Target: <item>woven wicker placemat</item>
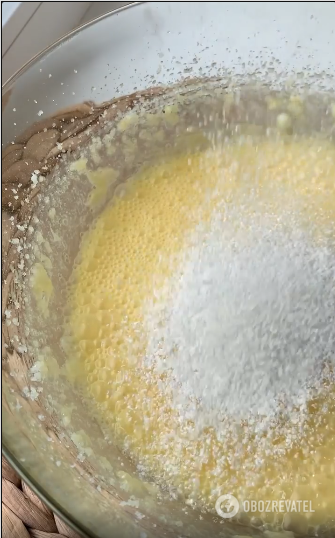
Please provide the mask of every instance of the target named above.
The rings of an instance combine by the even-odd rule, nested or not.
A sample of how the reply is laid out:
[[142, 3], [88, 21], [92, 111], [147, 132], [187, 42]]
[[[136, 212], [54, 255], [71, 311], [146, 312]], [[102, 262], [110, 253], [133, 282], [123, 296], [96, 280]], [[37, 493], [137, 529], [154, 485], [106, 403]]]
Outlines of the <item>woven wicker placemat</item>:
[[70, 528], [40, 500], [36, 494], [22, 481], [18, 475], [9, 464], [6, 459], [2, 456], [2, 534], [3, 538], [78, 538], [81, 536]]

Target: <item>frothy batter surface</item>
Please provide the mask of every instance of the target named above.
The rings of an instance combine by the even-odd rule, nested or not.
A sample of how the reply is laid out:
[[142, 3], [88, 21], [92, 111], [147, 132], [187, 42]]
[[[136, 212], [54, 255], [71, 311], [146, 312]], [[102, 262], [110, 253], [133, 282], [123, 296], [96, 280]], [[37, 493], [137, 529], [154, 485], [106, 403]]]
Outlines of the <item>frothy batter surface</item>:
[[147, 473], [174, 495], [182, 494], [188, 501], [213, 510], [217, 496], [229, 492], [241, 499], [273, 499], [292, 498], [312, 501], [318, 518], [335, 514], [333, 487], [335, 476], [335, 409], [333, 375], [334, 347], [334, 307], [335, 146], [319, 141], [276, 142], [267, 140], [253, 144], [242, 140], [211, 151], [177, 157], [142, 171], [126, 185], [123, 193], [108, 206], [84, 238], [72, 282], [69, 303], [69, 318], [66, 331], [72, 340], [72, 370], [93, 401], [93, 408], [107, 432], [137, 462], [139, 471]]

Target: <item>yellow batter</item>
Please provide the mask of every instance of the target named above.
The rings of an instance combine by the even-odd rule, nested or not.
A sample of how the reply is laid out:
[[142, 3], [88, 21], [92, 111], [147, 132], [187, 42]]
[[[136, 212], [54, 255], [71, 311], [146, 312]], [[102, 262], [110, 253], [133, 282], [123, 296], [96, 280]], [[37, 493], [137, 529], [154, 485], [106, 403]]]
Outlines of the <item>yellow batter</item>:
[[[78, 261], [74, 271], [69, 301], [69, 329], [73, 342], [73, 358], [68, 367], [93, 400], [94, 411], [105, 428], [109, 429], [134, 460], [144, 465], [158, 481], [169, 486], [200, 505], [213, 509], [218, 495], [229, 492], [240, 498], [280, 500], [285, 497], [312, 501], [316, 519], [335, 514], [335, 414], [331, 412], [321, 421], [314, 420], [321, 412], [321, 398], [310, 405], [310, 432], [308, 445], [287, 452], [280, 457], [264, 453], [266, 465], [261, 471], [256, 470], [252, 435], [247, 445], [241, 445], [240, 466], [236, 470], [233, 463], [236, 448], [228, 439], [219, 443], [214, 429], [208, 429], [196, 438], [189, 436], [185, 422], [178, 421], [178, 413], [171, 408], [168, 394], [163, 396], [159, 389], [157, 374], [139, 368], [148, 338], [141, 328], [144, 303], [174, 270], [189, 234], [201, 220], [207, 221], [223, 199], [236, 203], [242, 200], [248, 190], [257, 187], [260, 196], [274, 212], [279, 211], [286, 200], [297, 200], [302, 208], [303, 218], [316, 220], [320, 229], [335, 225], [335, 148], [330, 143], [304, 140], [281, 143], [264, 139], [256, 144], [232, 144], [214, 151], [175, 157], [142, 171], [126, 185], [125, 191], [106, 208], [83, 240]], [[330, 387], [325, 397], [334, 404], [334, 390]], [[287, 424], [287, 436], [291, 430], [291, 424]], [[280, 437], [275, 443], [286, 443]]]

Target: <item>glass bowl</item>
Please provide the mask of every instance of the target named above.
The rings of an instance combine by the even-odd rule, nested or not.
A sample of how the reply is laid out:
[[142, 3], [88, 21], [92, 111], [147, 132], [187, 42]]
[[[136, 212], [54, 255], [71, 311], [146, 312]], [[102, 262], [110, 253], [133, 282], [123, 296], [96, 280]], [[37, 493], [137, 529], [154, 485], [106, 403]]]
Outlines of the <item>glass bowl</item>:
[[[59, 372], [64, 362], [64, 345], [61, 315], [69, 277], [82, 235], [105, 203], [86, 205], [93, 185], [86, 177], [78, 184], [78, 159], [87, 145], [93, 153], [92, 140], [108, 135], [116, 127], [115, 145], [121, 150], [113, 158], [113, 167], [118, 170], [118, 181], [103, 194], [109, 197], [141, 166], [164, 154], [167, 147], [185, 151], [204, 142], [199, 129], [199, 117], [215, 119], [202, 129], [212, 133], [225, 121], [222, 96], [228, 88], [239, 88], [240, 103], [244, 98], [243, 88], [252, 87], [249, 113], [254, 116], [253, 125], [265, 114], [260, 96], [264, 90], [333, 94], [335, 87], [335, 34], [334, 30], [335, 8], [333, 3], [211, 2], [152, 2], [133, 4], [99, 18], [73, 31], [33, 59], [3, 86], [3, 149], [16, 143], [13, 163], [28, 160], [27, 169], [13, 171], [3, 179], [3, 452], [12, 465], [51, 508], [84, 535], [100, 538], [114, 536], [123, 537], [261, 535], [262, 530], [234, 521], [222, 523], [216, 514], [203, 514], [157, 492], [156, 485], [140, 478], [133, 463], [103, 433], [97, 422], [88, 417], [86, 405]], [[32, 296], [24, 286], [35, 270], [45, 271], [49, 263], [52, 268], [52, 293], [47, 297], [47, 285]], [[27, 258], [22, 266], [21, 244], [29, 244], [39, 261], [38, 268]], [[229, 121], [244, 126], [245, 122], [236, 106]], [[142, 139], [131, 128], [136, 113], [143, 133]], [[157, 137], [157, 125], [149, 119], [156, 113], [165, 136]], [[57, 234], [50, 223], [56, 213], [58, 219]], [[77, 158], [76, 177], [70, 175]], [[13, 231], [13, 222], [21, 226]], [[97, 169], [103, 165], [97, 158]]]

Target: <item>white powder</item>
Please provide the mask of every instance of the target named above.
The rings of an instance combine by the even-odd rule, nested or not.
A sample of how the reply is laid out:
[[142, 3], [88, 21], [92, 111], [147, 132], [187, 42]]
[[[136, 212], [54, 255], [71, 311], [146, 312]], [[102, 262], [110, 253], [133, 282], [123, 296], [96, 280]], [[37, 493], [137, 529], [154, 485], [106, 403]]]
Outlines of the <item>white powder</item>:
[[146, 362], [160, 372], [168, 372], [167, 386], [172, 388], [174, 405], [185, 419], [193, 419], [200, 430], [208, 425], [218, 426], [227, 415], [238, 419], [261, 415], [272, 420], [279, 408], [287, 410], [303, 409], [312, 390], [316, 389], [325, 365], [335, 360], [335, 256], [326, 239], [316, 238], [312, 231], [299, 222], [295, 211], [282, 214], [281, 218], [261, 212], [247, 215], [241, 207], [224, 218], [213, 219], [209, 232], [199, 228], [183, 259], [182, 267], [164, 290], [156, 290], [156, 303], [148, 306], [147, 320], [150, 338]]

